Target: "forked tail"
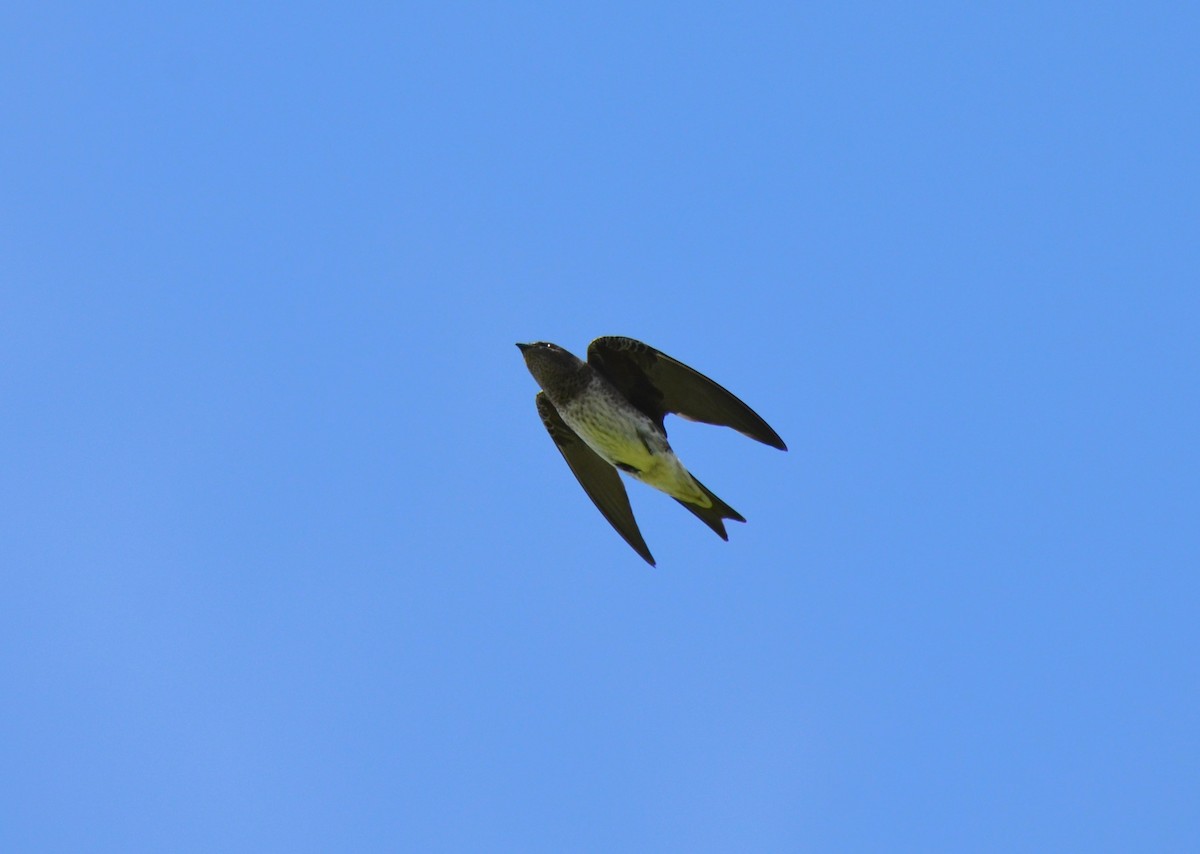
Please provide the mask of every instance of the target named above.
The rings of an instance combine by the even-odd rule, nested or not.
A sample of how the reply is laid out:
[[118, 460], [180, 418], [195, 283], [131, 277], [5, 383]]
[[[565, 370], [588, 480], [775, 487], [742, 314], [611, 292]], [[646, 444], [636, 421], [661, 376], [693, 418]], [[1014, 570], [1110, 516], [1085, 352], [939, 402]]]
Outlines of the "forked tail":
[[693, 476], [693, 480], [709, 499], [712, 507], [704, 508], [676, 498], [678, 502], [713, 530], [724, 540], [729, 540], [722, 519], [729, 519], [745, 523], [746, 519], [716, 496]]

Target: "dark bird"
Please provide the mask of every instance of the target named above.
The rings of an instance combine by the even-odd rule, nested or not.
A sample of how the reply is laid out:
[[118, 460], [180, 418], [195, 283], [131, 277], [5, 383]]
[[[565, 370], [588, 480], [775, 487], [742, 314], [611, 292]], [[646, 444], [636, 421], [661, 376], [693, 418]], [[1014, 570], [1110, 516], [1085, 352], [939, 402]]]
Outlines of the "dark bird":
[[667, 440], [663, 417], [670, 412], [689, 420], [731, 427], [754, 439], [784, 451], [784, 441], [760, 416], [716, 382], [644, 343], [625, 337], [600, 337], [589, 343], [586, 362], [552, 343], [518, 344], [529, 370], [541, 388], [535, 403], [546, 429], [591, 500], [627, 543], [651, 565], [656, 564], [637, 525], [617, 469], [673, 497], [726, 541], [725, 518], [745, 523], [745, 519], [695, 479], [678, 459]]

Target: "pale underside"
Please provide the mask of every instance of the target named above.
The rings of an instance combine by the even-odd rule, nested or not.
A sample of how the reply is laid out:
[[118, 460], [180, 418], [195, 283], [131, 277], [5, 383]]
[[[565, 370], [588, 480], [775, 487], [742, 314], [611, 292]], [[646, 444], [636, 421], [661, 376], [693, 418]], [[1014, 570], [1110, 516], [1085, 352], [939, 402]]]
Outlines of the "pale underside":
[[[556, 407], [565, 422], [601, 458], [637, 479], [677, 499], [705, 508], [711, 507], [712, 503], [675, 454], [666, 439], [649, 418], [633, 407], [598, 377], [587, 394]], [[608, 405], [596, 406], [594, 395], [602, 395]]]

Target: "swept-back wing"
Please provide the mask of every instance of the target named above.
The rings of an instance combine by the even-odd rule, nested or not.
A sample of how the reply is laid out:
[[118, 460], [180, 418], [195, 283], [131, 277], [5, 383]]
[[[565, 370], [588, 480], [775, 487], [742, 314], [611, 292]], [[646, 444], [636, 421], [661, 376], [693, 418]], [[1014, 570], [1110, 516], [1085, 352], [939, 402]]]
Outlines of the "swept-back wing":
[[786, 445], [776, 432], [754, 411], [726, 389], [702, 374], [646, 344], [626, 337], [609, 336], [595, 339], [588, 347], [588, 362], [603, 375], [636, 406], [661, 426], [666, 413], [675, 413], [690, 420], [731, 427], [749, 437], [781, 450], [786, 450]]
[[625, 488], [616, 469], [591, 450], [563, 420], [543, 391], [536, 395], [537, 409], [548, 432], [585, 492], [608, 521], [633, 549], [651, 565], [655, 565], [655, 561], [641, 534], [633, 514]]

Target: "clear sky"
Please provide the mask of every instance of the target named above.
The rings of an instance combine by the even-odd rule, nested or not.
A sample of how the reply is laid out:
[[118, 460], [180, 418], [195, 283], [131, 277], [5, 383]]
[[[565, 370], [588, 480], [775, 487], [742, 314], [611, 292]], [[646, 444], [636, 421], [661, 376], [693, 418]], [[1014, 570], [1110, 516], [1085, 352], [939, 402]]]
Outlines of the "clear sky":
[[[1200, 454], [1200, 179], [1200, 14], [1193, 3], [625, 4], [11, 3], [0, 12], [0, 578], [0, 850], [16, 852], [583, 851], [1200, 851]], [[724, 383], [778, 429], [786, 455], [720, 428], [667, 419], [673, 446], [699, 478], [749, 519], [722, 542], [673, 501], [635, 482], [628, 491], [658, 569], [647, 567], [592, 508], [542, 429], [516, 341], [551, 340], [581, 354], [593, 336], [640, 338]]]

